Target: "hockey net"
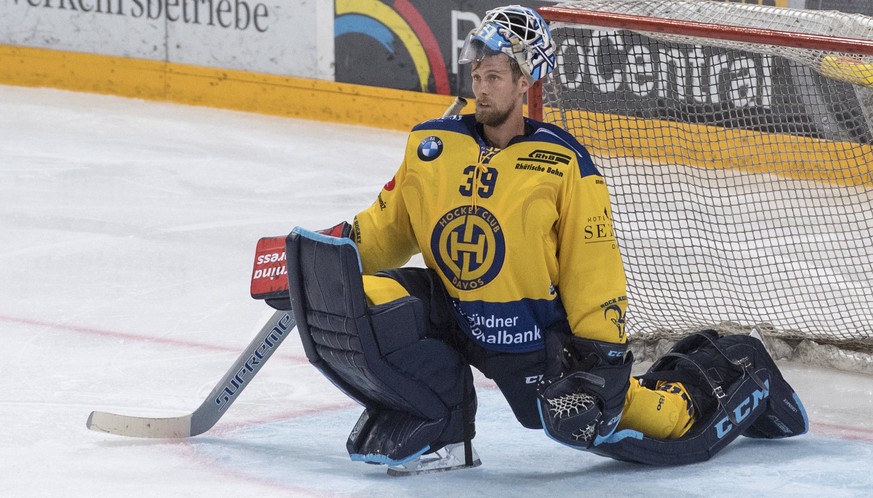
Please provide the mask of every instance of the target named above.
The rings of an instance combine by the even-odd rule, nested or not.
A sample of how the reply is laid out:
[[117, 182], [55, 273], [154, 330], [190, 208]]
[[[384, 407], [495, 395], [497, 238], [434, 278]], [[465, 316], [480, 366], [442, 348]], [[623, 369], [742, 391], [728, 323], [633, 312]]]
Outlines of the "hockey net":
[[701, 328], [716, 328], [725, 333], [745, 333], [758, 328], [778, 358], [873, 374], [873, 89], [873, 19], [859, 15], [702, 0], [584, 0], [538, 9], [550, 23], [558, 51], [557, 69], [530, 98], [531, 115], [564, 126], [587, 147], [609, 182], [613, 205], [613, 227], [621, 248], [628, 277], [629, 308], [625, 326], [638, 357], [656, 358], [676, 339]]

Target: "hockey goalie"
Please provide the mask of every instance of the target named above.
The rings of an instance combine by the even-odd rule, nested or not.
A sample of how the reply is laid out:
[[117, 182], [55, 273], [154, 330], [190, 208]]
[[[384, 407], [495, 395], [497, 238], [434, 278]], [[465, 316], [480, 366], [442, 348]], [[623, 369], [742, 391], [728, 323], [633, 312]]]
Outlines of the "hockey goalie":
[[[391, 475], [406, 475], [478, 466], [480, 461], [472, 445], [477, 405], [471, 366], [495, 382], [521, 426], [541, 430], [560, 444], [618, 459], [656, 465], [683, 464], [707, 460], [736, 437], [781, 438], [805, 434], [808, 424], [802, 404], [758, 339], [706, 331], [684, 338], [643, 376], [631, 377], [633, 358], [627, 347], [624, 319], [629, 303], [618, 241], [612, 230], [608, 185], [583, 145], [559, 127], [523, 117], [522, 102], [531, 84], [553, 71], [556, 50], [546, 23], [533, 9], [510, 6], [491, 10], [468, 36], [459, 58], [469, 69], [476, 102], [473, 114], [447, 116], [416, 125], [410, 132], [402, 164], [371, 205], [348, 222], [320, 232], [297, 228], [279, 242], [287, 257], [278, 262], [287, 278], [267, 279], [281, 284], [253, 293], [276, 308], [293, 311], [308, 359], [335, 385], [365, 408], [346, 443], [351, 459], [386, 466]], [[402, 267], [417, 252], [421, 254], [427, 268]]]

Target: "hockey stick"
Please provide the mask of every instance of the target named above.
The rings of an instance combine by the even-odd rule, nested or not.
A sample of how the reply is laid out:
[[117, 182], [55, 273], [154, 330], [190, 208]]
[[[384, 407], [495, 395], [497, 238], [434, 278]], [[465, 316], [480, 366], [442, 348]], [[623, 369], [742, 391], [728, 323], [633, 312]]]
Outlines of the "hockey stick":
[[[288, 332], [297, 325], [293, 313], [277, 311], [262, 329], [198, 408], [190, 414], [176, 417], [154, 418], [122, 415], [94, 410], [89, 416], [86, 425], [89, 430], [131, 437], [160, 438], [179, 438], [195, 436], [211, 429], [285, 338]], [[259, 299], [287, 294], [287, 280], [284, 276], [284, 237], [271, 237], [260, 240], [256, 251], [255, 267], [252, 278], [252, 296]], [[467, 103], [466, 99], [457, 96], [442, 117], [457, 115]]]
[[457, 96], [450, 106], [447, 108], [442, 117], [447, 117], [459, 114], [462, 109], [467, 105], [467, 101], [464, 97]]
[[276, 311], [228, 371], [198, 408], [190, 414], [176, 417], [156, 418], [129, 416], [97, 411], [91, 412], [86, 425], [90, 430], [131, 437], [160, 438], [180, 438], [198, 435], [212, 428], [262, 367], [297, 323], [292, 312]]

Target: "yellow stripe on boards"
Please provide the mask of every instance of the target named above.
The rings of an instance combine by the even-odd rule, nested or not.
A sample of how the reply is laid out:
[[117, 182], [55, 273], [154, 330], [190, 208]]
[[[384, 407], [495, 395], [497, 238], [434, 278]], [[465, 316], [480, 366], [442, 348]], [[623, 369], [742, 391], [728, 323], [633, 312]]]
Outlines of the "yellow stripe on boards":
[[144, 60], [99, 56], [90, 54], [0, 45], [0, 83], [23, 86], [49, 87], [77, 91], [83, 91], [149, 99], [162, 99], [166, 92], [166, 63]]
[[[714, 169], [733, 169], [748, 172], [773, 174], [781, 177], [850, 186], [873, 187], [873, 147], [866, 144], [833, 141], [787, 134], [764, 132], [652, 119], [647, 119], [583, 111], [570, 111], [565, 114], [567, 127], [576, 135], [578, 140], [596, 156], [638, 158], [648, 163], [671, 164]], [[545, 116], [555, 112], [547, 108]]]
[[[70, 52], [0, 45], [0, 84], [56, 88], [205, 106], [312, 120], [336, 122], [405, 131], [420, 122], [440, 116], [453, 101], [452, 97], [425, 93], [189, 65]], [[873, 187], [873, 146], [849, 142], [837, 142], [797, 136], [637, 118], [573, 110], [567, 116], [567, 125], [579, 134], [577, 138], [595, 154], [616, 157], [637, 157], [650, 162], [710, 168], [727, 168], [844, 185]], [[472, 112], [476, 104], [472, 101], [464, 112]], [[722, 142], [720, 150], [707, 145]]]
[[0, 45], [0, 84], [54, 88], [205, 106], [312, 120], [327, 121], [406, 131], [417, 123], [440, 116], [454, 100], [450, 96], [248, 72], [216, 68], [43, 49]]

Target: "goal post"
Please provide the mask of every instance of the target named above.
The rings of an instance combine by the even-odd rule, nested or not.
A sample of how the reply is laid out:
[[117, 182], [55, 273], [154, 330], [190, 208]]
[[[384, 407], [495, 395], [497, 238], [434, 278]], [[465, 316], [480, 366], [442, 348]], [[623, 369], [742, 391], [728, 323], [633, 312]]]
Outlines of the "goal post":
[[643, 356], [658, 356], [669, 342], [701, 328], [716, 328], [728, 333], [744, 333], [756, 327], [778, 351], [776, 355], [837, 368], [873, 373], [873, 89], [873, 18], [830, 11], [803, 10], [707, 0], [581, 0], [537, 9], [550, 24], [558, 50], [555, 72], [534, 88], [528, 98], [530, 116], [565, 127], [587, 147], [609, 183], [613, 204], [613, 226], [621, 248], [628, 278], [627, 332]]

